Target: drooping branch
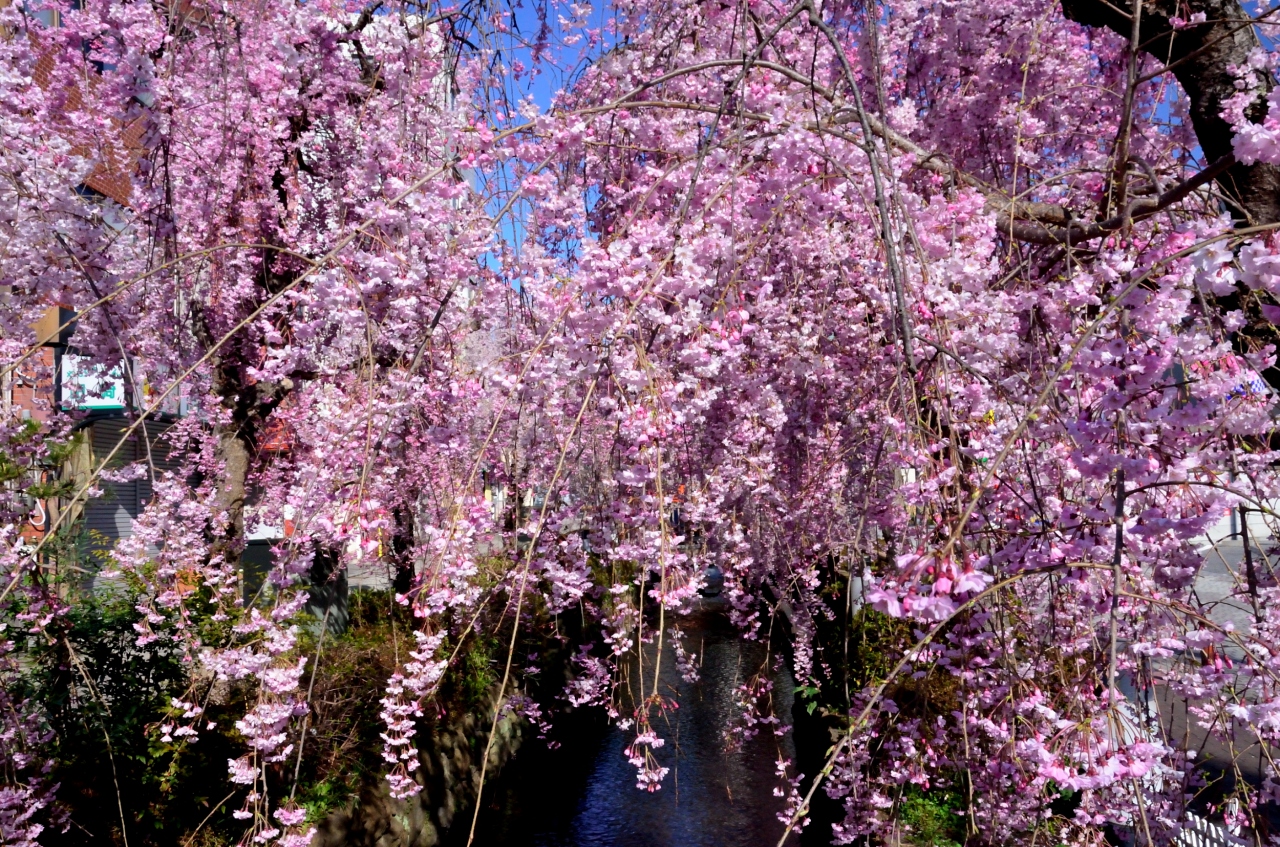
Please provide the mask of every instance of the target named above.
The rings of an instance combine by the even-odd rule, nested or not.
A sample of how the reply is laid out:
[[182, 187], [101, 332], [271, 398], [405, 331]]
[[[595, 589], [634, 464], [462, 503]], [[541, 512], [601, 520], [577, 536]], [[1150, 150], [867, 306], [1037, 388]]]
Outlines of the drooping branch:
[[[1075, 245], [1109, 235], [1126, 225], [1155, 215], [1179, 202], [1196, 190], [1218, 179], [1239, 165], [1230, 150], [1195, 175], [1153, 197], [1134, 198], [1120, 213], [1102, 221], [1088, 222], [1075, 218], [1066, 207], [1059, 204], [1011, 199], [1007, 194], [957, 167], [944, 156], [926, 150], [905, 136], [891, 129], [873, 115], [868, 115], [868, 128], [894, 147], [916, 157], [915, 167], [947, 176], [957, 184], [975, 188], [987, 197], [986, 210], [997, 215], [997, 229], [1016, 240], [1047, 245]], [[840, 112], [832, 123], [838, 125], [852, 120], [849, 112]]]
[[[1206, 157], [1219, 163], [1232, 155], [1235, 130], [1222, 112], [1227, 101], [1238, 93], [1239, 73], [1262, 46], [1252, 18], [1236, 0], [1147, 0], [1141, 6], [1137, 43], [1175, 76], [1188, 98], [1192, 123], [1198, 141]], [[1280, 166], [1262, 162], [1249, 165], [1234, 161], [1214, 176], [1228, 208], [1239, 226], [1256, 226], [1280, 223]], [[1210, 310], [1222, 314], [1243, 310], [1245, 325], [1232, 335], [1232, 344], [1239, 354], [1280, 346], [1280, 331], [1261, 314], [1262, 302], [1259, 294], [1240, 285], [1230, 294], [1205, 298]], [[1105, 0], [1062, 0], [1064, 16], [1083, 25], [1107, 28], [1127, 38], [1133, 31], [1133, 17]], [[1259, 95], [1245, 115], [1257, 123], [1265, 116], [1265, 95], [1275, 89], [1276, 82], [1267, 70], [1254, 70], [1251, 83]], [[1262, 374], [1273, 387], [1280, 388], [1280, 369], [1271, 366]], [[1203, 22], [1174, 27], [1174, 17], [1184, 15], [1191, 19], [1203, 15]]]
[[1012, 212], [1002, 211], [998, 213], [998, 228], [1018, 240], [1042, 244], [1077, 244], [1102, 237], [1119, 230], [1126, 225], [1155, 215], [1185, 198], [1198, 188], [1212, 181], [1239, 164], [1232, 154], [1224, 156], [1193, 176], [1153, 198], [1136, 198], [1128, 203], [1122, 212], [1106, 220], [1090, 223], [1057, 217], [1062, 214], [1059, 207], [1041, 203], [1020, 205]]
[[[1205, 13], [1205, 23], [1175, 30], [1171, 19], [1177, 14], [1177, 4], [1164, 0], [1145, 3], [1139, 36], [1142, 49], [1174, 74], [1189, 98], [1192, 123], [1204, 155], [1211, 164], [1195, 176], [1155, 198], [1142, 199], [1107, 220], [1090, 223], [1073, 219], [1064, 207], [1054, 204], [1006, 200], [1000, 191], [956, 167], [943, 156], [926, 150], [870, 115], [870, 129], [898, 149], [916, 155], [918, 167], [946, 175], [989, 196], [989, 209], [999, 214], [1000, 229], [1018, 240], [1044, 244], [1074, 244], [1105, 236], [1129, 222], [1151, 216], [1174, 204], [1209, 181], [1216, 181], [1234, 217], [1245, 227], [1280, 222], [1280, 167], [1266, 163], [1246, 165], [1235, 160], [1232, 145], [1234, 130], [1222, 114], [1224, 103], [1238, 92], [1233, 67], [1247, 66], [1250, 55], [1261, 46], [1251, 18], [1235, 0], [1191, 0], [1188, 14]], [[1062, 0], [1065, 17], [1088, 26], [1105, 27], [1128, 39], [1132, 30], [1131, 16], [1106, 0]], [[1262, 96], [1276, 86], [1269, 74], [1258, 71], [1256, 85], [1261, 95], [1249, 117], [1259, 121], [1263, 116]], [[832, 122], [837, 125], [855, 120], [852, 111], [840, 112]]]
[[[1262, 46], [1251, 19], [1237, 0], [1147, 0], [1143, 5], [1138, 38], [1142, 50], [1170, 69], [1188, 97], [1192, 124], [1207, 161], [1216, 161], [1232, 153], [1234, 130], [1222, 113], [1227, 100], [1238, 93], [1233, 67], [1247, 67], [1251, 54]], [[1235, 216], [1244, 225], [1260, 225], [1280, 221], [1280, 167], [1265, 163], [1246, 165], [1236, 162], [1215, 177]], [[1105, 0], [1062, 0], [1063, 12], [1068, 19], [1089, 26], [1107, 28], [1128, 39], [1132, 31], [1131, 15]], [[1261, 96], [1275, 88], [1274, 80], [1265, 71], [1257, 71], [1255, 83], [1261, 95], [1249, 117], [1259, 121], [1264, 104]], [[1205, 22], [1176, 29], [1172, 19], [1178, 15], [1193, 16], [1201, 12]]]

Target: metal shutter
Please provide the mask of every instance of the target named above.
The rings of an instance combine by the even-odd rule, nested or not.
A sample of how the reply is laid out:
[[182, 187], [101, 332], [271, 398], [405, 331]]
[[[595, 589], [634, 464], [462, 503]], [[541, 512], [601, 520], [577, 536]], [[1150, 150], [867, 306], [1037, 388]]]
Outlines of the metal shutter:
[[[172, 455], [168, 442], [162, 437], [168, 426], [151, 420], [126, 437], [131, 422], [124, 418], [109, 418], [96, 421], [89, 428], [95, 467], [107, 457], [121, 440], [125, 440], [107, 467], [119, 467], [137, 461], [150, 461], [157, 479], [166, 471], [175, 470], [179, 464], [179, 457]], [[148, 477], [128, 483], [101, 483], [102, 496], [87, 502], [84, 511], [87, 548], [100, 551], [108, 549], [119, 539], [132, 535], [132, 521], [139, 516], [152, 497], [153, 489], [149, 472]]]
[[145, 462], [150, 461], [150, 469], [148, 475], [137, 482], [137, 496], [139, 513], [149, 503], [153, 496], [152, 473], [157, 480], [162, 478], [165, 472], [178, 470], [180, 463], [180, 456], [171, 451], [169, 441], [163, 437], [169, 425], [153, 421], [148, 421], [134, 433], [134, 456], [136, 460]]
[[[124, 484], [101, 483], [102, 495], [86, 503], [84, 512], [87, 547], [96, 551], [108, 549], [117, 539], [131, 535], [131, 522], [138, 514], [137, 482]], [[128, 424], [121, 418], [96, 421], [90, 428], [90, 438], [95, 468], [108, 456], [120, 441]], [[120, 448], [108, 467], [118, 467], [134, 459], [133, 444], [127, 443]]]

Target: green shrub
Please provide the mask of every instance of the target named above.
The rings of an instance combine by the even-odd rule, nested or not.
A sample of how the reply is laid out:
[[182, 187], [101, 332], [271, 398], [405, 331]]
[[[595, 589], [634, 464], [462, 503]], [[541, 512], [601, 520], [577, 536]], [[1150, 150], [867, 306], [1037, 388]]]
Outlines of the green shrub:
[[924, 791], [915, 786], [908, 786], [903, 793], [900, 807], [899, 820], [906, 830], [902, 842], [920, 847], [959, 847], [965, 840], [964, 812], [965, 804], [958, 792], [941, 789]]
[[[226, 790], [226, 762], [240, 746], [232, 731], [205, 732], [195, 744], [163, 743], [159, 727], [172, 719], [171, 699], [187, 692], [190, 680], [179, 649], [165, 638], [139, 648], [134, 624], [139, 620], [132, 598], [123, 592], [81, 596], [64, 618], [56, 640], [28, 646], [23, 686], [42, 706], [55, 736], [53, 751], [59, 802], [69, 811], [71, 826], [65, 834], [47, 832], [43, 841], [52, 847], [58, 844], [118, 844], [128, 840], [129, 845], [172, 845], [207, 818], [215, 829], [229, 817], [230, 809], [219, 810]], [[220, 727], [231, 727], [233, 703], [211, 708], [206, 716]]]

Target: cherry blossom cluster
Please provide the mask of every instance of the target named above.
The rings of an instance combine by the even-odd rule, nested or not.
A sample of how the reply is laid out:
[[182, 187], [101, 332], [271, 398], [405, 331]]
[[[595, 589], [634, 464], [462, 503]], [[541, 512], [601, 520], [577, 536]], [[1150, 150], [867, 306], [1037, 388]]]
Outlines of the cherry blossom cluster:
[[[1068, 21], [1058, 3], [812, 2], [552, 4], [531, 43], [516, 41], [506, 15], [477, 19], [466, 50], [417, 5], [231, 0], [191, 11], [103, 0], [65, 9], [52, 29], [11, 3], [0, 18], [0, 211], [0, 367], [30, 371], [31, 326], [52, 302], [77, 311], [76, 350], [100, 368], [147, 374], [135, 396], [181, 395], [193, 410], [165, 433], [180, 471], [102, 466], [76, 491], [77, 505], [131, 479], [147, 479], [155, 496], [99, 576], [138, 584], [139, 639], [175, 638], [193, 671], [163, 736], [180, 745], [206, 731], [202, 691], [217, 682], [247, 692], [243, 754], [229, 763], [250, 842], [302, 844], [307, 831], [276, 785], [306, 739], [307, 675], [319, 658], [302, 650], [312, 596], [343, 574], [379, 574], [414, 615], [413, 648], [385, 684], [383, 750], [393, 797], [411, 797], [425, 718], [456, 646], [487, 624], [555, 638], [572, 616], [585, 634], [557, 703], [603, 707], [624, 731], [640, 789], [658, 791], [674, 760], [655, 717], [679, 705], [656, 695], [624, 704], [620, 679], [674, 642], [680, 672], [697, 674], [677, 629], [716, 566], [729, 616], [744, 638], [782, 640], [795, 678], [813, 681], [843, 730], [818, 787], [845, 805], [841, 842], [892, 833], [905, 791], [965, 787], [968, 825], [990, 843], [1030, 838], [1052, 815], [1062, 843], [1097, 843], [1106, 827], [1146, 827], [1155, 842], [1179, 833], [1199, 775], [1190, 751], [1163, 736], [1133, 688], [1180, 700], [1219, 741], [1278, 740], [1280, 607], [1268, 549], [1252, 551], [1221, 602], [1198, 593], [1205, 533], [1243, 507], [1255, 538], [1266, 538], [1278, 492], [1268, 325], [1280, 321], [1280, 241], [1269, 231], [1240, 232], [1208, 179], [1158, 210], [1081, 238], [1026, 236], [1100, 222], [1204, 169], [1185, 92], [1120, 38]], [[45, 578], [48, 556], [18, 541], [19, 500], [0, 494], [3, 625], [39, 635], [67, 609]], [[1225, 106], [1239, 163], [1280, 163], [1271, 54], [1261, 49], [1233, 72], [1238, 94]], [[909, 641], [886, 647], [891, 674], [846, 691], [847, 653], [828, 636], [854, 613], [908, 622]], [[739, 741], [787, 722], [773, 711], [769, 666], [747, 672], [728, 731]], [[19, 420], [0, 420], [0, 445], [33, 467], [78, 421], [55, 410], [35, 439]], [[543, 727], [553, 704], [531, 702], [518, 678], [539, 671], [533, 657], [497, 690], [492, 721], [516, 714]], [[257, 589], [241, 568], [246, 533], [274, 526], [273, 564]], [[1280, 774], [1239, 784], [1241, 815], [1280, 795]], [[789, 824], [803, 825], [810, 785], [782, 769]], [[547, 104], [533, 96], [547, 73], [577, 68]], [[6, 775], [6, 790], [47, 801], [46, 784]], [[1213, 23], [1193, 13], [1168, 25], [1189, 34]], [[1248, 611], [1246, 625], [1223, 618], [1222, 601]]]

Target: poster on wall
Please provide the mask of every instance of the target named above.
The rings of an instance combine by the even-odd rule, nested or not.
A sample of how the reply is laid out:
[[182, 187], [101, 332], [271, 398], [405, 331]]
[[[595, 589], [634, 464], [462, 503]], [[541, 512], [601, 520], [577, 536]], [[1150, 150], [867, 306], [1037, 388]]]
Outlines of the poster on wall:
[[61, 402], [64, 407], [92, 410], [124, 409], [126, 404], [123, 371], [120, 365], [110, 368], [95, 364], [88, 358], [65, 352], [61, 358]]

